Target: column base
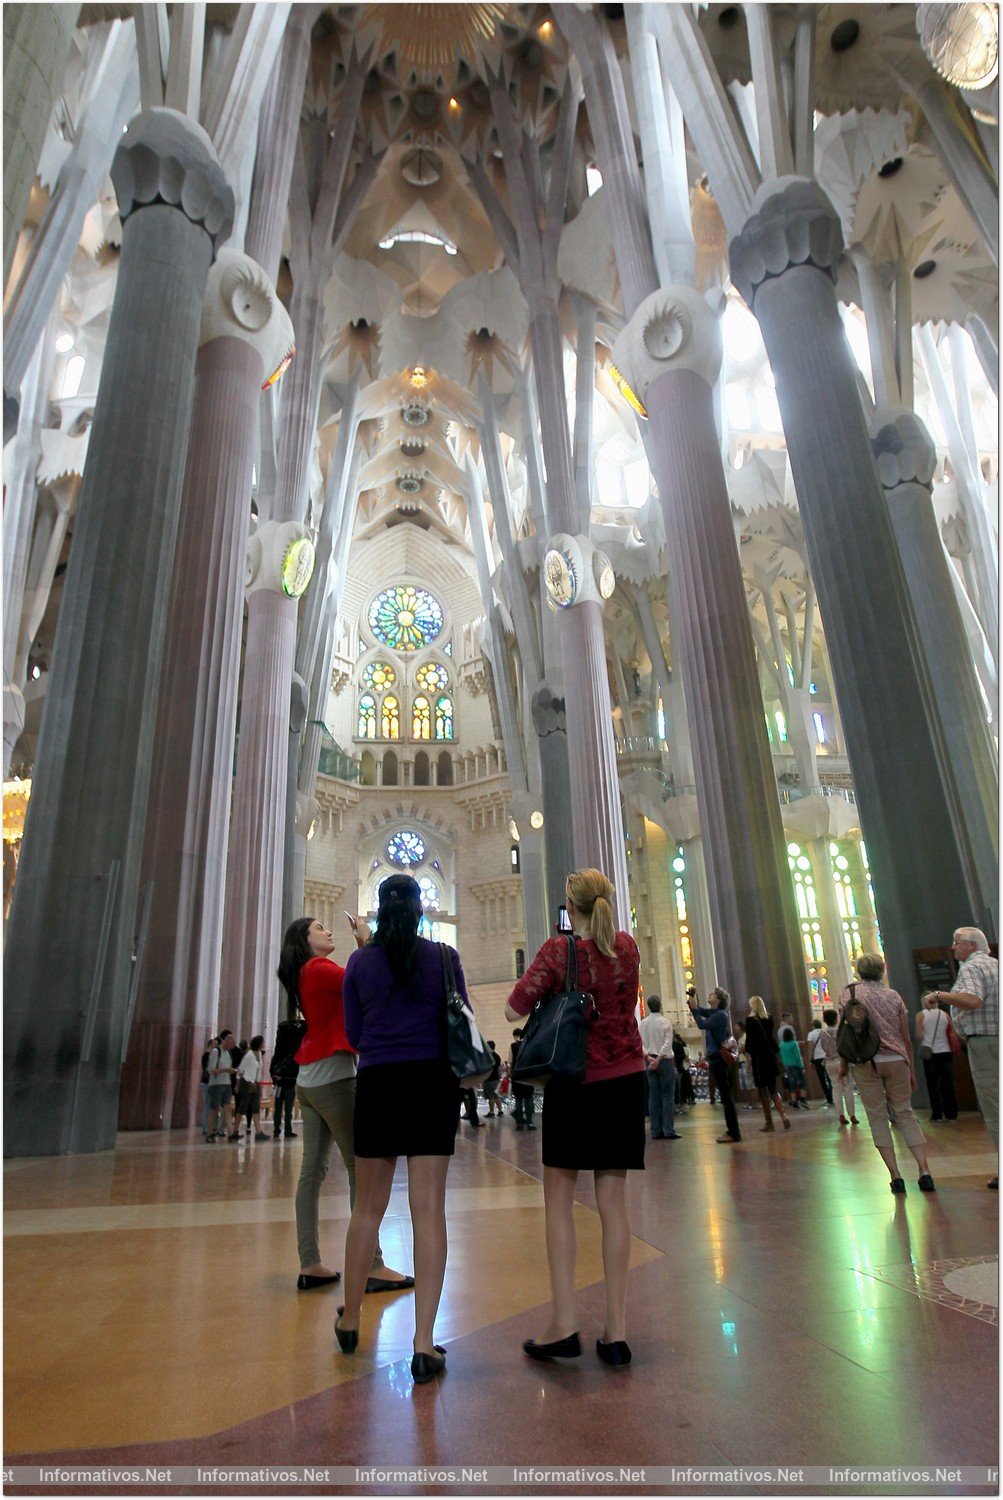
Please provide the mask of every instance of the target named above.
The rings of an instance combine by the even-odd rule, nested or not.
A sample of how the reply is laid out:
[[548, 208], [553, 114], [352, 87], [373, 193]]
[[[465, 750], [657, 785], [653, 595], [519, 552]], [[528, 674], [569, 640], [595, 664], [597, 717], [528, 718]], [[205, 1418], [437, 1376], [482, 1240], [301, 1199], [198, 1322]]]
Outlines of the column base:
[[198, 1122], [202, 1108], [199, 1061], [206, 1044], [208, 1028], [190, 1023], [148, 1022], [134, 1024], [130, 1038], [128, 1062], [122, 1076], [118, 1120], [119, 1130], [147, 1130], [188, 1127]]

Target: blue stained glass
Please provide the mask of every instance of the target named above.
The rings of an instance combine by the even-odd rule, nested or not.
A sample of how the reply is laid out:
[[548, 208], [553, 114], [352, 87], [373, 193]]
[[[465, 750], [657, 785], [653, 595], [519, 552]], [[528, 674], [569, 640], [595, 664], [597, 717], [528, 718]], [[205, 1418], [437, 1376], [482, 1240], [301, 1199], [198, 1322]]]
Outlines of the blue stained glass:
[[375, 636], [389, 648], [403, 652], [412, 652], [430, 645], [441, 633], [443, 626], [442, 608], [433, 595], [424, 589], [409, 585], [397, 585], [378, 594], [371, 604], [368, 615], [368, 623]]
[[425, 860], [427, 852], [426, 845], [418, 833], [410, 830], [404, 830], [392, 835], [386, 846], [386, 854], [390, 862], [402, 868], [408, 868], [421, 863]]

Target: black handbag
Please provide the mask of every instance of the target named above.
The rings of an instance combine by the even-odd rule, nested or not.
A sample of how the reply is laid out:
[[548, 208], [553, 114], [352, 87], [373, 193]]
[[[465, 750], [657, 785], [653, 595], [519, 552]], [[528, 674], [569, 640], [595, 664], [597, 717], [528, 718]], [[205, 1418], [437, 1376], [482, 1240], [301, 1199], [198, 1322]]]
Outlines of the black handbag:
[[445, 994], [446, 1045], [448, 1060], [452, 1071], [463, 1088], [481, 1087], [496, 1066], [494, 1056], [482, 1038], [472, 1011], [457, 987], [449, 948], [445, 943], [439, 943]]
[[579, 990], [577, 952], [573, 937], [567, 936], [568, 948], [564, 990], [538, 1001], [528, 1017], [512, 1074], [513, 1081], [542, 1089], [550, 1079], [558, 1077], [574, 1082], [584, 1082], [587, 1068], [588, 1028], [599, 1014], [591, 994]]

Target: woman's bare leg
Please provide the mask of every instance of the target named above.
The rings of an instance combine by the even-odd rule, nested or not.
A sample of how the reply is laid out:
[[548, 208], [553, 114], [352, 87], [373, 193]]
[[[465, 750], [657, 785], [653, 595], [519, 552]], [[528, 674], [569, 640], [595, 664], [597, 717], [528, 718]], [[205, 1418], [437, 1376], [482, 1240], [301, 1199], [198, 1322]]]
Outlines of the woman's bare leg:
[[450, 1156], [428, 1156], [408, 1157], [408, 1190], [414, 1242], [415, 1288], [415, 1321], [414, 1352], [435, 1354], [434, 1325], [441, 1295], [447, 1256], [447, 1237], [445, 1207], [445, 1190]]
[[344, 1286], [344, 1312], [341, 1318], [341, 1327], [356, 1331], [359, 1327], [361, 1301], [371, 1268], [380, 1225], [390, 1199], [397, 1158], [356, 1158], [356, 1197], [346, 1238]]
[[606, 1315], [602, 1339], [605, 1344], [625, 1340], [626, 1305], [631, 1235], [625, 1195], [626, 1170], [595, 1171], [595, 1187], [598, 1210], [602, 1227], [602, 1250], [606, 1295]]
[[576, 1244], [574, 1217], [574, 1196], [578, 1174], [576, 1170], [544, 1166], [544, 1189], [547, 1251], [552, 1291], [551, 1323], [538, 1339], [537, 1343], [550, 1343], [566, 1337], [578, 1329], [574, 1287]]

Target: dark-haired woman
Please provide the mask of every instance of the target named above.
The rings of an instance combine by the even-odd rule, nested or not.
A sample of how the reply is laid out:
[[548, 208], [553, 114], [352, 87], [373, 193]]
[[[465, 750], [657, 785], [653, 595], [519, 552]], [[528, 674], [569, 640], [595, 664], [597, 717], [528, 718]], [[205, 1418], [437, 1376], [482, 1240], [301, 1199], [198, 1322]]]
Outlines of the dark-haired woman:
[[[612, 912], [613, 886], [601, 871], [587, 868], [567, 876], [567, 912], [573, 928], [581, 990], [591, 993], [599, 1014], [589, 1031], [586, 1079], [581, 1084], [555, 1078], [544, 1089], [542, 1148], [547, 1249], [552, 1289], [551, 1320], [541, 1339], [524, 1341], [523, 1350], [534, 1359], [577, 1357], [581, 1352], [575, 1301], [575, 1250], [574, 1204], [579, 1170], [592, 1170], [601, 1225], [606, 1302], [602, 1337], [595, 1342], [598, 1356], [606, 1364], [623, 1367], [631, 1362], [631, 1351], [625, 1340], [626, 1303], [631, 1234], [626, 1204], [626, 1172], [644, 1167], [646, 1082], [644, 1055], [635, 1013], [638, 999], [639, 952], [631, 934], [615, 931]], [[504, 1015], [511, 1021], [527, 1016], [536, 1003], [564, 990], [568, 954], [567, 939], [561, 935], [545, 942], [509, 997]]]
[[[334, 1144], [338, 1146], [348, 1177], [351, 1204], [356, 1197], [356, 1164], [351, 1142], [355, 1094], [356, 1057], [345, 1035], [342, 987], [345, 972], [331, 957], [336, 947], [331, 933], [319, 920], [305, 916], [293, 922], [285, 934], [278, 974], [287, 995], [287, 1020], [293, 1024], [306, 1022], [306, 1035], [295, 1055], [299, 1068], [296, 1091], [301, 1110], [303, 1156], [295, 1202], [300, 1273], [297, 1290], [309, 1290], [340, 1281], [340, 1272], [330, 1270], [321, 1259], [319, 1241], [319, 1199]], [[366, 1287], [369, 1292], [393, 1291], [414, 1286], [414, 1279], [385, 1267], [377, 1239]], [[357, 944], [365, 941], [369, 933], [365, 921], [359, 917], [352, 922]]]
[[[345, 1303], [334, 1329], [342, 1352], [351, 1354], [358, 1345], [361, 1299], [369, 1257], [390, 1197], [398, 1156], [407, 1157], [409, 1205], [413, 1230], [416, 1289], [412, 1375], [416, 1383], [427, 1383], [445, 1369], [445, 1351], [434, 1343], [434, 1325], [443, 1283], [447, 1251], [445, 1190], [448, 1167], [454, 1150], [460, 1103], [459, 1087], [445, 1052], [444, 987], [440, 946], [417, 935], [422, 913], [419, 885], [412, 877], [400, 873], [381, 883], [376, 927], [370, 942], [350, 957], [344, 983], [346, 1034], [359, 1055], [354, 1124], [358, 1192], [346, 1242]], [[457, 953], [449, 949], [457, 988], [466, 997], [465, 981]], [[415, 1097], [423, 1100], [419, 1114], [412, 1109]]]

